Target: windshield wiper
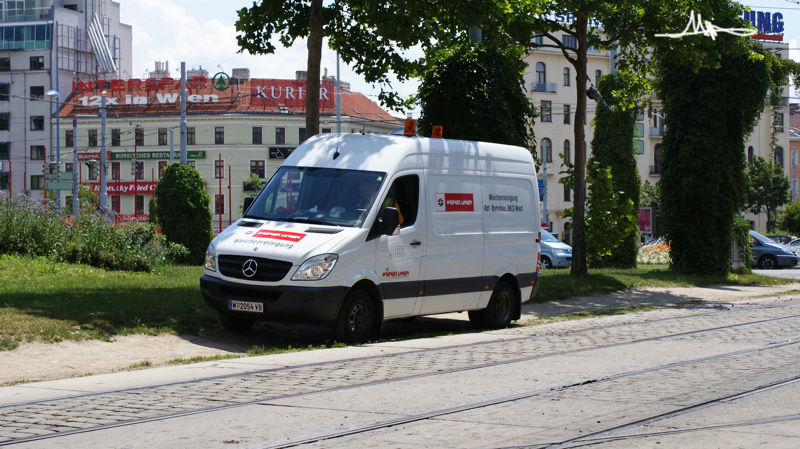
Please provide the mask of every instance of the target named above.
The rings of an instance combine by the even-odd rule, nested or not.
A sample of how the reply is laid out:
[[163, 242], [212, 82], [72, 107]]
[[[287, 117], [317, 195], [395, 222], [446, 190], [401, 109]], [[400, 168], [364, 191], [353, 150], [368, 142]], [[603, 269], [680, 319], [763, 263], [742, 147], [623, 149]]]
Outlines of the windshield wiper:
[[304, 223], [333, 226], [339, 226], [325, 221], [313, 219], [303, 218], [285, 218], [281, 220], [284, 221], [289, 222]]

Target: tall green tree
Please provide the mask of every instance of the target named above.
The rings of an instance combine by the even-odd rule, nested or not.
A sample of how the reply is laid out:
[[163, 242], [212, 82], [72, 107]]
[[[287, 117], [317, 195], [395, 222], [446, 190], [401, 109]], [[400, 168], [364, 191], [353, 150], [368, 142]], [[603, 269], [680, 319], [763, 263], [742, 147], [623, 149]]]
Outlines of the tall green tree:
[[273, 54], [276, 48], [272, 42], [276, 35], [283, 45], [289, 47], [299, 38], [306, 38], [308, 51], [307, 61], [306, 116], [306, 134], [309, 138], [319, 132], [319, 123], [320, 68], [321, 64], [322, 44], [326, 31], [326, 18], [335, 14], [331, 7], [323, 8], [323, 0], [296, 1], [292, 0], [280, 1], [270, 1], [253, 2], [253, 7], [239, 9], [236, 27], [241, 34], [237, 35], [237, 41], [241, 52], [245, 50], [253, 54]]
[[[748, 38], [721, 33], [714, 39], [708, 36], [696, 35], [674, 39], [664, 38], [656, 42], [655, 57], [659, 64], [657, 91], [662, 100], [667, 129], [664, 136], [661, 157], [661, 189], [660, 208], [661, 228], [670, 243], [673, 268], [681, 272], [722, 274], [729, 270], [734, 218], [744, 205], [746, 185], [744, 150], [745, 141], [766, 105], [767, 92], [771, 88], [779, 93], [788, 75], [779, 59]], [[747, 25], [740, 15], [742, 6], [721, 0], [710, 0], [696, 11], [722, 29], [743, 28]]]
[[638, 250], [637, 243], [638, 231], [637, 226], [640, 179], [634, 154], [634, 131], [638, 109], [624, 105], [614, 93], [625, 88], [629, 83], [623, 74], [617, 73], [604, 76], [599, 82], [599, 91], [606, 100], [599, 103], [594, 123], [595, 129], [592, 143], [592, 155], [588, 160], [587, 179], [589, 185], [587, 201], [588, 209], [586, 223], [587, 256], [590, 267], [613, 267], [626, 268], [635, 267]]
[[772, 233], [776, 220], [778, 209], [788, 203], [791, 199], [789, 179], [784, 174], [782, 166], [771, 160], [768, 161], [759, 156], [754, 159], [753, 163], [747, 169], [747, 190], [746, 194], [748, 210], [756, 214], [767, 213], [767, 231]]
[[464, 43], [437, 52], [429, 61], [429, 68], [424, 74], [419, 90], [421, 113], [418, 131], [423, 135], [431, 135], [433, 125], [442, 125], [444, 137], [449, 138], [495, 142], [531, 148], [532, 121], [536, 113], [524, 91], [522, 73], [524, 68], [517, 52], [504, 52], [492, 45]]

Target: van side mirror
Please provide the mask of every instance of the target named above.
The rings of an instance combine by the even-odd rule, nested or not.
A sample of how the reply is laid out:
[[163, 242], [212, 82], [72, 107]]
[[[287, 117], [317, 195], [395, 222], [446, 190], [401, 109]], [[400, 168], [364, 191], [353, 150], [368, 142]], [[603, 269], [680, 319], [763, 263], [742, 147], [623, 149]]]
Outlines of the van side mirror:
[[250, 206], [253, 202], [255, 198], [253, 197], [249, 197], [249, 196], [244, 198], [243, 207], [243, 215], [245, 215]]
[[380, 234], [385, 235], [393, 235], [399, 225], [399, 213], [397, 209], [392, 207], [387, 207], [382, 210], [381, 215], [379, 219], [379, 230]]

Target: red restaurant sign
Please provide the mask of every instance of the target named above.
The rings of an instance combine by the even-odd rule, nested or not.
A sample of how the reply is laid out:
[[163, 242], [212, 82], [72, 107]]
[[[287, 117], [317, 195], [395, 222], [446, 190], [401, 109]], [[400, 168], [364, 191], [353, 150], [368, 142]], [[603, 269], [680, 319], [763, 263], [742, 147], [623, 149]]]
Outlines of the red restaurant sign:
[[[156, 182], [118, 182], [107, 182], [107, 194], [150, 194], [154, 193], [155, 187], [158, 183]], [[91, 187], [93, 192], [99, 192], [100, 188], [99, 183], [88, 183]]]

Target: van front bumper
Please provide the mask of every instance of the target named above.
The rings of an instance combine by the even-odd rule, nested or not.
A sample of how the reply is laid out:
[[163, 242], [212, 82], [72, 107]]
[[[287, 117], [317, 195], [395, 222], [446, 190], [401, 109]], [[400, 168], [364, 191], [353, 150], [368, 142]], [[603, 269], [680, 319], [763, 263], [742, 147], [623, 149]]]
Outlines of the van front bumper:
[[[260, 321], [313, 324], [329, 326], [334, 322], [348, 289], [344, 287], [324, 287], [320, 288], [279, 286], [259, 286], [235, 283], [204, 275], [200, 279], [201, 291], [206, 304], [222, 313], [236, 317]], [[246, 312], [229, 310], [228, 305], [230, 300], [254, 302], [263, 304], [263, 313]]]

